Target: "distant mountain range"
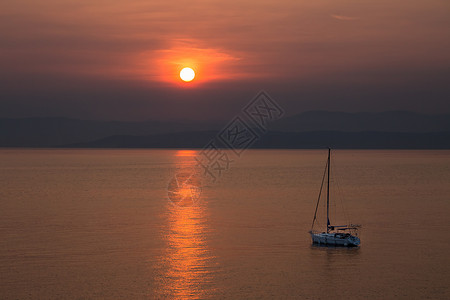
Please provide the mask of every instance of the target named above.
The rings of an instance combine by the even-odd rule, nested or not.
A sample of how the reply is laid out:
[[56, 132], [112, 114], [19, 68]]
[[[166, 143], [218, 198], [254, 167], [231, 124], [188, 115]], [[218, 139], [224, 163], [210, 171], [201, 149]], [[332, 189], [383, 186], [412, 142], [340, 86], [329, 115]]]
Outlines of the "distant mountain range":
[[[205, 129], [205, 124], [192, 122], [158, 122], [154, 121], [136, 122], [106, 121], [99, 121], [81, 120], [65, 118], [25, 118], [21, 119], [0, 119], [0, 147], [52, 147], [92, 141], [115, 135], [142, 135], [161, 134], [185, 131], [196, 131]], [[220, 125], [208, 124], [208, 130], [216, 130], [220, 129]]]
[[[313, 149], [330, 147], [336, 149], [450, 149], [450, 131], [437, 133], [403, 133], [381, 132], [350, 132], [328, 131], [315, 131], [313, 132], [269, 132], [254, 143], [252, 148], [275, 149]], [[185, 132], [143, 136], [136, 136], [122, 135], [112, 136], [90, 142], [67, 145], [66, 146], [72, 148], [203, 148], [214, 138], [217, 132], [213, 131], [201, 131], [197, 132]]]
[[[400, 148], [423, 149], [450, 149], [450, 114], [432, 115], [400, 111], [394, 111], [378, 113], [353, 113], [318, 111], [311, 111], [280, 119], [270, 124], [268, 133], [254, 144], [254, 148], [321, 148], [329, 146], [336, 148]], [[88, 121], [64, 118], [25, 118], [23, 119], [0, 119], [0, 147], [82, 147], [121, 148], [201, 148], [227, 124], [191, 122], [153, 122]]]
[[317, 111], [310, 111], [289, 117], [282, 118], [271, 126], [272, 130], [293, 132], [316, 131], [328, 131], [332, 130], [336, 131], [355, 132], [367, 131], [388, 132], [433, 132], [450, 131], [450, 114], [437, 114], [433, 115], [402, 111], [392, 111], [376, 113], [365, 112], [357, 113]]

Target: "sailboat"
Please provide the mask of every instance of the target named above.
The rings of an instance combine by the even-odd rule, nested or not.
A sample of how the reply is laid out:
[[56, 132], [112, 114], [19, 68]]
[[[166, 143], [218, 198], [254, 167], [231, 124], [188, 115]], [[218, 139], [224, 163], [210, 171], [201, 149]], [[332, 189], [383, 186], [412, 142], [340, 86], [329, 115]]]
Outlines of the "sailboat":
[[[315, 244], [335, 246], [356, 247], [360, 245], [360, 240], [357, 235], [357, 231], [360, 225], [348, 224], [350, 225], [332, 225], [330, 221], [330, 181], [331, 159], [331, 150], [329, 147], [328, 152], [328, 157], [326, 166], [326, 170], [322, 179], [321, 189], [320, 189], [313, 220], [311, 230], [308, 232], [311, 234], [312, 242]], [[314, 225], [317, 219], [317, 212], [319, 205], [324, 184], [325, 174], [327, 177], [327, 182], [326, 223], [327, 224], [326, 231], [322, 232], [314, 230]]]

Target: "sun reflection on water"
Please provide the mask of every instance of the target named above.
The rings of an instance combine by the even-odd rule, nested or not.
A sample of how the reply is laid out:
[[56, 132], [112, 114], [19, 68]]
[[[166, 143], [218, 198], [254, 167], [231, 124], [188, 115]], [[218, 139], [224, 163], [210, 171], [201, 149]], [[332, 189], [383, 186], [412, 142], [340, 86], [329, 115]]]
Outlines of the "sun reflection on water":
[[[181, 207], [169, 202], [164, 213], [165, 222], [162, 233], [162, 237], [165, 243], [165, 247], [162, 255], [160, 259], [160, 278], [158, 286], [158, 293], [160, 297], [174, 299], [201, 299], [206, 297], [212, 290], [212, 285], [214, 274], [214, 258], [208, 245], [208, 238], [211, 232], [208, 221], [207, 201], [207, 197], [202, 197], [202, 201], [193, 206]], [[180, 154], [179, 152], [174, 155], [178, 165], [182, 169], [190, 165], [195, 153], [190, 151]]]

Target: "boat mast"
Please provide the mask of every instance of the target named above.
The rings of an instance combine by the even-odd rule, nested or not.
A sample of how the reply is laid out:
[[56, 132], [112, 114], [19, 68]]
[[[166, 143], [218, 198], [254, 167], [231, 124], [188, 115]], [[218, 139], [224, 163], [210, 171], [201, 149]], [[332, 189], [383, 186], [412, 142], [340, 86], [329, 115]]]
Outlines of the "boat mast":
[[327, 208], [327, 233], [329, 233], [330, 224], [329, 217], [329, 203], [330, 185], [330, 158], [331, 150], [332, 149], [328, 148], [328, 154], [327, 171]]

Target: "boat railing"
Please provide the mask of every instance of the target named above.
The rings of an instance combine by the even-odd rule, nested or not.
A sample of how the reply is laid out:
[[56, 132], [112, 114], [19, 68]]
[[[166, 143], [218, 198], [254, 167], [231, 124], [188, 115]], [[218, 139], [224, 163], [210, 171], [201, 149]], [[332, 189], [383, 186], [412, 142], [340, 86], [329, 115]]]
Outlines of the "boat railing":
[[323, 233], [323, 232], [315, 230], [310, 230], [309, 233], [314, 234], [318, 234]]

